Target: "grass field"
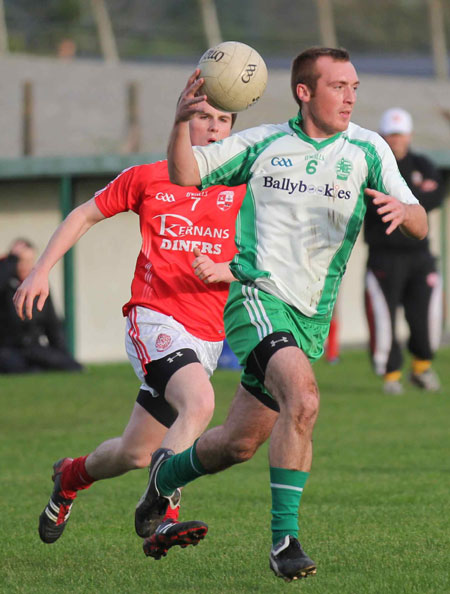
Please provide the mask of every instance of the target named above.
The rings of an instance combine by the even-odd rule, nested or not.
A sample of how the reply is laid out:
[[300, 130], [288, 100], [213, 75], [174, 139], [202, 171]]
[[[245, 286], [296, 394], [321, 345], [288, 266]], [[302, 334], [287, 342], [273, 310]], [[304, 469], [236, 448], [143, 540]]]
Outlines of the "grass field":
[[[449, 593], [450, 514], [449, 493], [450, 348], [441, 350], [435, 366], [446, 388], [432, 396], [410, 387], [402, 397], [384, 396], [363, 352], [344, 352], [341, 363], [332, 367], [323, 361], [315, 365], [321, 391], [321, 411], [314, 438], [315, 456], [313, 470], [303, 497], [300, 514], [301, 542], [318, 565], [317, 577], [288, 584], [274, 577], [268, 568], [270, 505], [267, 465], [267, 449], [264, 445], [252, 461], [218, 475], [205, 477], [186, 488], [183, 498], [182, 519], [202, 519], [210, 525], [208, 538], [196, 548], [172, 549], [167, 558], [157, 561], [145, 557], [133, 527], [134, 507], [147, 482], [145, 470], [93, 485], [92, 490], [80, 494], [64, 536], [54, 545], [41, 544], [37, 532], [37, 519], [51, 492], [51, 465], [58, 457], [85, 455], [104, 439], [120, 434], [129, 414], [138, 387], [130, 365], [93, 366], [82, 375], [51, 374], [0, 378], [1, 532], [0, 592], [11, 593], [190, 593], [265, 593], [297, 591], [328, 594]], [[237, 372], [218, 371], [214, 379], [217, 402], [214, 424], [222, 422], [238, 378]]]

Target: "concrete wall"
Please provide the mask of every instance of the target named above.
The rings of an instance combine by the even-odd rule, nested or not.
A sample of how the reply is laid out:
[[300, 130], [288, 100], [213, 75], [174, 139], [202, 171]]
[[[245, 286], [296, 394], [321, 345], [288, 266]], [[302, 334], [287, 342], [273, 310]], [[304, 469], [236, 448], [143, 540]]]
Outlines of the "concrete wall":
[[[164, 152], [173, 116], [174, 104], [189, 72], [189, 67], [173, 65], [132, 65], [106, 66], [96, 62], [65, 63], [47, 59], [14, 57], [0, 59], [0, 72], [3, 84], [0, 96], [0, 157], [15, 157], [21, 155], [21, 85], [26, 80], [33, 80], [35, 92], [35, 154], [39, 156], [70, 155], [88, 155], [120, 151], [126, 137], [126, 83], [132, 80], [140, 81], [141, 133], [141, 150], [158, 153]], [[80, 240], [75, 250], [76, 314], [76, 352], [83, 361], [110, 361], [124, 359], [124, 323], [120, 308], [129, 298], [132, 275], [140, 244], [138, 221], [134, 214], [126, 213], [99, 224]], [[375, 129], [382, 110], [395, 104], [411, 111], [415, 120], [416, 147], [432, 149], [450, 149], [449, 126], [442, 114], [443, 109], [450, 109], [450, 85], [421, 79], [363, 76], [354, 121]], [[41, 252], [59, 221], [59, 186], [55, 181], [0, 182], [0, 253], [4, 252], [17, 235], [28, 236]], [[341, 323], [341, 339], [344, 344], [365, 343], [367, 335], [362, 294], [366, 249], [360, 236], [352, 254], [339, 298], [339, 315]], [[269, 85], [263, 100], [252, 109], [239, 115], [237, 129], [255, 125], [263, 121], [283, 121], [295, 114], [296, 108], [289, 94], [289, 75], [287, 70], [270, 71]], [[76, 199], [78, 203], [88, 199], [110, 179], [96, 178], [76, 182]], [[57, 307], [62, 311], [62, 267], [58, 263], [51, 275], [51, 285]], [[432, 215], [431, 236], [435, 252], [439, 251], [440, 214]], [[405, 325], [401, 322], [401, 333], [405, 336]]]
[[[147, 152], [164, 152], [173, 117], [175, 103], [194, 65], [158, 64], [133, 64], [125, 63], [113, 66], [96, 61], [80, 60], [69, 62], [47, 58], [33, 58], [15, 55], [0, 59], [0, 72], [2, 83], [0, 98], [0, 157], [21, 156], [21, 132], [22, 90], [24, 81], [31, 81], [34, 89], [34, 120], [35, 156], [78, 155], [119, 152], [123, 149], [127, 134], [127, 84], [132, 81], [139, 82], [139, 99], [141, 146], [139, 150]], [[358, 101], [353, 120], [363, 126], [376, 129], [381, 111], [395, 105], [403, 107], [411, 112], [415, 121], [415, 142], [417, 147], [432, 149], [449, 149], [450, 122], [443, 114], [450, 113], [450, 84], [422, 78], [362, 75]], [[272, 122], [284, 121], [296, 113], [296, 108], [289, 90], [289, 63], [285, 69], [270, 69], [268, 86], [265, 94], [258, 104], [239, 116], [236, 129], [249, 127], [265, 121]]]

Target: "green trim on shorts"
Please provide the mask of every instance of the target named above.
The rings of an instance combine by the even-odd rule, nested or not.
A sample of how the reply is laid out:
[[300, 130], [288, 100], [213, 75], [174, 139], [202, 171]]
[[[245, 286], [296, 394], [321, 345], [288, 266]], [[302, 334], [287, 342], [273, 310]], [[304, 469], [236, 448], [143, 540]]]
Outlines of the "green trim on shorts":
[[229, 297], [225, 307], [224, 316], [225, 328], [227, 340], [231, 348], [244, 368], [241, 375], [241, 380], [251, 386], [259, 389], [266, 394], [271, 395], [253, 374], [248, 373], [245, 368], [248, 356], [255, 347], [267, 336], [275, 332], [283, 331], [292, 333], [298, 345], [312, 363], [321, 357], [324, 351], [324, 343], [328, 335], [330, 320], [317, 320], [303, 315], [295, 308], [287, 304], [282, 300], [255, 287], [235, 282], [230, 285]]

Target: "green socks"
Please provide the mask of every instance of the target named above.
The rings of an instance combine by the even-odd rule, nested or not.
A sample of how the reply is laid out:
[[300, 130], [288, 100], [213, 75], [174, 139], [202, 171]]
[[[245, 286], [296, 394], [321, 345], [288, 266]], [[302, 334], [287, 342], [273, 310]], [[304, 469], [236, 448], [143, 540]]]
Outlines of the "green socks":
[[[281, 468], [270, 467], [270, 481], [272, 496], [272, 520], [271, 524], [273, 545], [277, 543], [288, 534], [298, 538], [298, 510], [302, 493], [309, 473]], [[184, 486], [188, 483], [208, 473], [202, 465], [197, 455], [195, 441], [194, 445], [181, 453], [171, 457], [161, 465], [157, 477], [157, 487], [161, 495], [171, 495], [176, 488]]]
[[200, 462], [196, 453], [196, 441], [190, 448], [179, 454], [174, 455], [161, 465], [157, 475], [157, 487], [161, 495], [171, 495], [176, 488], [181, 487], [205, 474], [208, 474]]
[[305, 472], [274, 467], [270, 467], [270, 481], [272, 496], [272, 520], [271, 524], [272, 534], [272, 541], [274, 545], [287, 535], [298, 537], [298, 510], [303, 489], [309, 474]]

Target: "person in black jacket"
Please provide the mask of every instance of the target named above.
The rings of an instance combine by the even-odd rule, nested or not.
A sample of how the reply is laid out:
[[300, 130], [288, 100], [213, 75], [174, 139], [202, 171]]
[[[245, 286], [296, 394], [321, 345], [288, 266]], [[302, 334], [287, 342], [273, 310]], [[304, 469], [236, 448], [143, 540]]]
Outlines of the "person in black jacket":
[[[396, 313], [399, 306], [403, 306], [410, 333], [407, 345], [412, 357], [412, 367], [409, 379], [415, 385], [427, 391], [439, 391], [440, 381], [430, 364], [439, 345], [442, 325], [442, 282], [436, 266], [436, 261], [430, 250], [427, 237], [420, 241], [410, 239], [398, 230], [389, 235], [385, 235], [385, 226], [372, 203], [368, 200], [364, 236], [369, 249], [365, 285], [365, 303], [370, 335], [370, 351], [375, 372], [384, 377], [384, 392], [392, 394], [401, 394], [404, 390], [401, 382], [403, 358], [401, 348], [396, 337]], [[429, 159], [410, 150], [412, 131], [412, 117], [404, 109], [392, 108], [383, 113], [378, 130], [390, 146], [396, 158], [399, 169], [406, 182], [427, 212], [441, 205], [444, 197], [444, 188], [439, 172]]]
[[32, 319], [22, 321], [16, 313], [13, 301], [13, 296], [17, 288], [32, 269], [36, 258], [36, 251], [34, 247], [27, 239], [16, 239], [13, 243], [8, 254], [0, 260], [0, 373], [21, 373], [51, 370], [80, 371], [82, 367], [69, 353], [66, 346], [61, 323], [56, 313], [50, 296], [41, 312], [34, 306]]

